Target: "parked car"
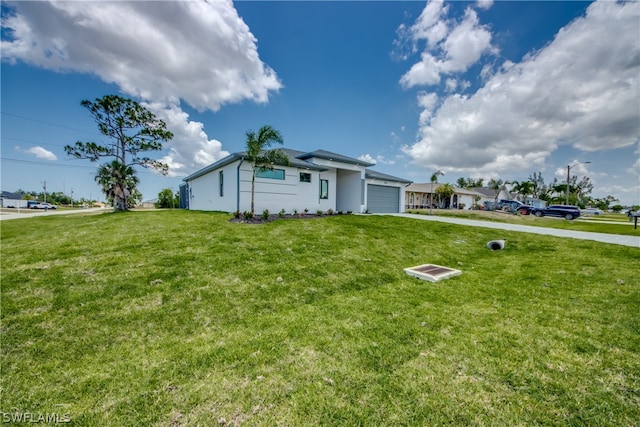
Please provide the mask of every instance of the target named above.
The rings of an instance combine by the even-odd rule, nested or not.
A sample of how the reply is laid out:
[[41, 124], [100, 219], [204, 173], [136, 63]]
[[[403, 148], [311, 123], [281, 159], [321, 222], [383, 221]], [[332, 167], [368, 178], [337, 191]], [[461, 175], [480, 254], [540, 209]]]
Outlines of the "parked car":
[[595, 208], [584, 208], [586, 209], [581, 209], [580, 211], [582, 215], [602, 215], [603, 213], [603, 211], [599, 209]]
[[498, 207], [499, 209], [515, 213], [519, 213], [523, 215], [528, 215], [532, 212], [533, 207], [516, 200], [506, 200], [504, 199], [499, 201]]
[[57, 209], [57, 207], [56, 206], [49, 203], [46, 203], [42, 202], [31, 206], [31, 209]]
[[551, 205], [544, 208], [533, 208], [532, 212], [536, 217], [549, 216], [562, 217], [568, 220], [572, 220], [580, 217], [580, 209], [574, 206], [560, 205]]

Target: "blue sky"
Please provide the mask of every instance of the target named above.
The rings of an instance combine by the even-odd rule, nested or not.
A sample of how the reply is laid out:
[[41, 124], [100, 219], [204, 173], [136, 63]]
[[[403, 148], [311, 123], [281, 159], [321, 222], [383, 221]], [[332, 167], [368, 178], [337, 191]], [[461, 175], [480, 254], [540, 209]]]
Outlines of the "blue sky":
[[40, 190], [45, 180], [49, 191], [74, 192], [74, 197], [103, 198], [93, 178], [98, 165], [65, 157], [63, 146], [78, 141], [103, 140], [81, 101], [113, 93], [135, 98], [165, 120], [176, 138], [156, 156], [169, 164], [171, 175], [165, 178], [145, 169], [139, 170], [140, 188], [145, 199], [153, 199], [162, 188], [177, 188], [184, 176], [232, 152], [243, 151], [246, 131], [269, 123], [283, 134], [286, 147], [307, 151], [325, 149], [376, 163], [375, 170], [419, 182], [427, 182], [435, 170], [445, 171], [439, 182], [454, 182], [461, 177], [525, 181], [533, 172], [542, 172], [546, 182], [564, 178], [568, 164], [575, 164], [571, 175], [588, 176], [595, 185], [593, 197], [615, 196], [624, 204], [640, 204], [640, 36], [640, 8], [637, 2], [395, 2], [216, 2], [2, 2], [1, 184], [3, 190]]

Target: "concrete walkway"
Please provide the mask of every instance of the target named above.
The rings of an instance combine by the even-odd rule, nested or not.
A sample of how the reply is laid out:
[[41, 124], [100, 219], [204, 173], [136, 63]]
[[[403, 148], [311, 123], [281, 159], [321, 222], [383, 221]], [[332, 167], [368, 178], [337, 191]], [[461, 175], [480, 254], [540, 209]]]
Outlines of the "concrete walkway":
[[567, 230], [515, 224], [447, 217], [432, 215], [422, 215], [402, 213], [400, 214], [384, 214], [395, 216], [420, 220], [433, 221], [469, 226], [521, 232], [559, 237], [589, 240], [605, 243], [621, 245], [640, 248], [640, 236], [634, 236]]

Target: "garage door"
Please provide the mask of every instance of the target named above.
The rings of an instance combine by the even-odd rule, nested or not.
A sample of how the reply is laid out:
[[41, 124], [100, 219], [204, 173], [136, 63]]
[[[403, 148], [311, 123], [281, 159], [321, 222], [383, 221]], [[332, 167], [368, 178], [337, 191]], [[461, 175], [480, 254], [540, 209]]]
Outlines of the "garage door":
[[367, 208], [370, 213], [399, 213], [399, 202], [400, 188], [396, 187], [382, 186], [378, 185], [368, 184], [367, 189]]

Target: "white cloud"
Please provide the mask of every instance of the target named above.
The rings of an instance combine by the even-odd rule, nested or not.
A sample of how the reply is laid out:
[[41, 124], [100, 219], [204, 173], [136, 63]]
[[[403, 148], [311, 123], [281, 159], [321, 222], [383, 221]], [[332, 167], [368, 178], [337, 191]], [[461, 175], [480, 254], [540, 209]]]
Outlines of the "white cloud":
[[364, 154], [357, 157], [357, 159], [362, 161], [375, 164], [376, 162], [376, 161], [371, 155], [367, 153], [368, 154]]
[[[170, 130], [177, 134], [203, 133], [201, 124], [186, 121], [186, 115], [180, 113], [180, 99], [198, 110], [216, 111], [226, 104], [248, 100], [259, 103], [267, 103], [271, 93], [283, 87], [275, 72], [259, 59], [256, 40], [229, 0], [217, 0], [212, 2], [188, 1], [154, 2], [135, 1], [129, 2], [56, 2], [20, 2], [15, 4], [15, 13], [2, 20], [3, 29], [11, 30], [11, 38], [1, 42], [3, 60], [20, 61], [50, 70], [80, 72], [98, 75], [103, 81], [117, 84], [124, 93], [167, 108], [167, 115], [174, 117]], [[201, 140], [209, 143], [176, 144], [172, 146], [169, 160], [186, 168], [205, 159], [216, 159], [221, 152], [217, 144], [204, 135]]]
[[34, 146], [24, 151], [25, 153], [33, 155], [38, 158], [53, 161], [57, 160], [57, 156], [52, 152], [40, 146]]
[[436, 93], [422, 92], [418, 94], [418, 106], [423, 109], [420, 115], [419, 122], [422, 125], [428, 123], [436, 106], [438, 101], [438, 97]]
[[189, 120], [188, 114], [183, 111], [178, 105], [172, 105], [168, 107], [161, 103], [143, 103], [144, 106], [154, 113], [167, 124], [167, 128], [174, 132], [174, 138], [166, 145], [170, 152], [159, 160], [169, 165], [169, 176], [181, 176], [210, 164], [228, 155], [227, 151], [222, 150], [222, 143], [215, 139], [210, 139], [204, 131], [202, 123]]
[[585, 17], [575, 20], [560, 31], [552, 42], [541, 50], [530, 54], [520, 64], [509, 63], [487, 79], [485, 85], [470, 96], [452, 94], [442, 101], [437, 111], [423, 107], [432, 117], [426, 124], [421, 116], [418, 142], [404, 149], [416, 162], [426, 167], [465, 172], [475, 171], [487, 175], [541, 164], [560, 144], [569, 144], [583, 151], [608, 150], [636, 144], [640, 133], [640, 106], [638, 102], [640, 66], [640, 40], [637, 35], [640, 12], [635, 3], [603, 2], [591, 3]]
[[443, 72], [453, 72], [466, 71], [470, 66], [478, 61], [484, 52], [491, 51], [491, 33], [484, 27], [479, 25], [477, 14], [473, 9], [467, 8], [464, 19], [448, 36], [444, 42], [444, 50], [446, 55], [446, 59], [441, 66]]
[[374, 158], [372, 155], [368, 154], [363, 154], [358, 157], [358, 159], [366, 162], [374, 164], [391, 165], [395, 164], [395, 160], [387, 160], [384, 156], [380, 155], [379, 155]]
[[[421, 85], [437, 85], [441, 80], [443, 75], [465, 71], [479, 60], [484, 53], [497, 51], [491, 45], [491, 33], [486, 27], [479, 24], [477, 13], [470, 7], [466, 9], [464, 17], [460, 23], [445, 18], [448, 10], [440, 1], [430, 1], [426, 6], [419, 18], [409, 31], [398, 31], [400, 37], [411, 37], [414, 44], [422, 40], [427, 40], [425, 49], [421, 54], [421, 60], [413, 65], [400, 79], [401, 85], [406, 88]], [[396, 41], [397, 46], [403, 44]]]
[[427, 3], [421, 14], [414, 24], [410, 29], [410, 35], [414, 41], [421, 40], [427, 40], [428, 46], [433, 47], [439, 42], [447, 36], [448, 28], [445, 21], [441, 20], [441, 17], [446, 15], [448, 11], [448, 7], [444, 5], [443, 0], [435, 0]]
[[487, 10], [493, 6], [494, 0], [477, 0], [477, 2], [476, 3], [478, 8], [482, 9]]

